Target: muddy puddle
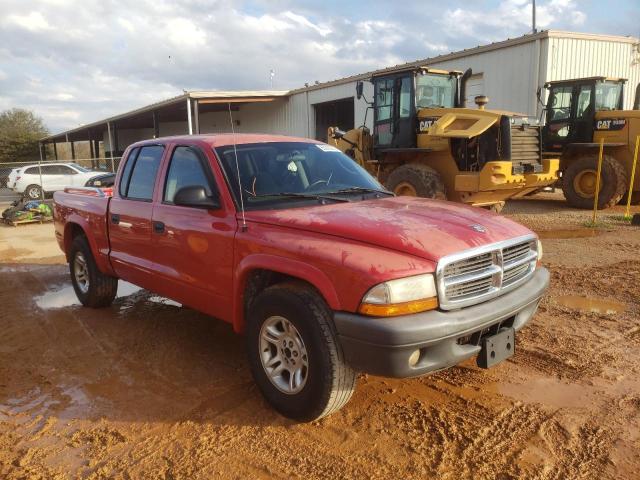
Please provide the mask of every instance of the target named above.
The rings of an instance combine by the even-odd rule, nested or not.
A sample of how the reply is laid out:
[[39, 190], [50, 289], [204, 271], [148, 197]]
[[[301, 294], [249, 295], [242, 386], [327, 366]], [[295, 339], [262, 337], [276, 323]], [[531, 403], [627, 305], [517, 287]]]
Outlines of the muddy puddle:
[[589, 228], [582, 228], [578, 229], [564, 229], [544, 230], [536, 232], [540, 239], [564, 239], [585, 238], [599, 236], [606, 232], [605, 230], [600, 230]]
[[[72, 286], [68, 285], [47, 292], [33, 299], [37, 305], [41, 310], [57, 309], [75, 306], [79, 306], [80, 302], [78, 299]], [[136, 293], [142, 290], [139, 286], [123, 281], [119, 281], [118, 287], [117, 298], [127, 297]], [[147, 298], [148, 301], [165, 305], [169, 305], [181, 308], [181, 304], [172, 300], [160, 296], [154, 295]]]
[[626, 305], [623, 303], [610, 300], [574, 295], [564, 295], [555, 299], [556, 303], [569, 308], [586, 312], [604, 314], [609, 315], [621, 313], [626, 310]]

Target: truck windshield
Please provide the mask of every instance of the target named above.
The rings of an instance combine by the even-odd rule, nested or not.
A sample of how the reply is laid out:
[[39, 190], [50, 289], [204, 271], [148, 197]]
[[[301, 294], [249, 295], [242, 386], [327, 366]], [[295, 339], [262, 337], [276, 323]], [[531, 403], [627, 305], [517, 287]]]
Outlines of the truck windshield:
[[617, 110], [619, 107], [619, 103], [622, 93], [623, 83], [608, 82], [596, 83], [596, 90], [595, 103], [596, 111]]
[[456, 78], [452, 76], [427, 73], [423, 75], [419, 74], [416, 77], [416, 104], [418, 108], [435, 108], [439, 107], [450, 108], [454, 107], [454, 103], [456, 90]]
[[[350, 158], [331, 145], [300, 142], [271, 142], [237, 145], [237, 165], [236, 167], [234, 145], [215, 148], [219, 157], [237, 204], [241, 193], [246, 210], [265, 209], [307, 205], [311, 202], [317, 203], [319, 199], [330, 201], [342, 201], [368, 193], [390, 195], [376, 180]], [[238, 171], [240, 176], [241, 192], [238, 180]]]

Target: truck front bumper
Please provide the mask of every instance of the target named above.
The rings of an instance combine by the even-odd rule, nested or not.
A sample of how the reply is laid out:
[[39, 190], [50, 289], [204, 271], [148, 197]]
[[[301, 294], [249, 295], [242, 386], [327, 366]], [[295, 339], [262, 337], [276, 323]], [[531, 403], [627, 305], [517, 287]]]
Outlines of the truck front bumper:
[[[461, 309], [449, 311], [434, 310], [417, 314], [388, 318], [375, 318], [344, 312], [335, 312], [334, 321], [347, 363], [355, 370], [388, 377], [414, 377], [450, 367], [478, 354], [481, 350], [479, 338], [484, 334], [490, 332], [496, 333], [501, 327], [509, 327], [517, 331], [525, 325], [534, 314], [541, 298], [549, 284], [549, 272], [540, 266], [528, 281], [515, 290], [489, 301]], [[410, 365], [409, 358], [419, 350], [419, 359], [414, 365]]]

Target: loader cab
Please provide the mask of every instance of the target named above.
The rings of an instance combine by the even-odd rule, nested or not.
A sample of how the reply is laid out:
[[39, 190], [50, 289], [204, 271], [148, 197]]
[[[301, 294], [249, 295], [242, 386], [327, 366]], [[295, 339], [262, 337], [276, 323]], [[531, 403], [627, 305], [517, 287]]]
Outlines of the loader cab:
[[545, 152], [562, 153], [568, 144], [585, 143], [592, 143], [595, 124], [595, 115], [597, 111], [623, 110], [623, 90], [625, 79], [602, 77], [591, 77], [579, 79], [549, 82], [544, 86], [548, 91], [548, 98], [545, 107], [545, 124], [543, 128], [543, 148]]
[[374, 148], [384, 150], [399, 150], [416, 148], [418, 128], [417, 111], [423, 108], [454, 108], [458, 103], [459, 78], [462, 72], [452, 72], [440, 71], [422, 67], [373, 77], [374, 93], [373, 107], [374, 111]]

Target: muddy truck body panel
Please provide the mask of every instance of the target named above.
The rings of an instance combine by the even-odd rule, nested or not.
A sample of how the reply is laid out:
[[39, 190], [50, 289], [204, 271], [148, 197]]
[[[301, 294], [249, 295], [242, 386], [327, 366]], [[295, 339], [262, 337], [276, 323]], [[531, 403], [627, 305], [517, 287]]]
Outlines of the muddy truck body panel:
[[[306, 139], [261, 135], [218, 135], [158, 138], [130, 146], [125, 153], [112, 192], [93, 188], [70, 189], [54, 194], [56, 237], [71, 266], [72, 283], [83, 305], [109, 304], [115, 279], [123, 279], [229, 323], [237, 333], [246, 333], [251, 370], [264, 395], [282, 414], [304, 420], [319, 418], [339, 408], [347, 401], [355, 381], [354, 370], [396, 377], [416, 376], [448, 367], [475, 355], [485, 367], [513, 354], [516, 333], [533, 315], [550, 279], [539, 263], [542, 251], [535, 235], [525, 227], [493, 213], [465, 205], [421, 198], [395, 197], [345, 155], [329, 145]], [[320, 378], [308, 372], [332, 368], [333, 376]], [[91, 281], [102, 284], [102, 293], [93, 291]]]

